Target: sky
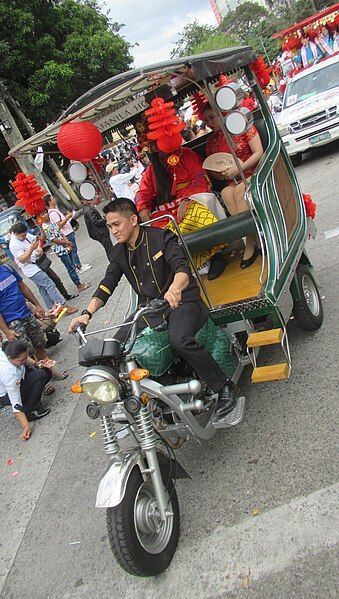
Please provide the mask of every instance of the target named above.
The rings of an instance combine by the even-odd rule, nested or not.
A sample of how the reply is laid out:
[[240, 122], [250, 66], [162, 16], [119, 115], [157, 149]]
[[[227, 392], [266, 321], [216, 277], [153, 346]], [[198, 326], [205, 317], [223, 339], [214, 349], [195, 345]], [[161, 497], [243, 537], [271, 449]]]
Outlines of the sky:
[[192, 23], [195, 19], [204, 24], [216, 26], [217, 24], [209, 0], [99, 0], [99, 4], [105, 9], [110, 9], [110, 16], [112, 20], [125, 24], [120, 33], [131, 43], [139, 42], [139, 46], [134, 47], [130, 51], [134, 58], [134, 67], [140, 67], [170, 58], [170, 53], [179, 34], [188, 23]]

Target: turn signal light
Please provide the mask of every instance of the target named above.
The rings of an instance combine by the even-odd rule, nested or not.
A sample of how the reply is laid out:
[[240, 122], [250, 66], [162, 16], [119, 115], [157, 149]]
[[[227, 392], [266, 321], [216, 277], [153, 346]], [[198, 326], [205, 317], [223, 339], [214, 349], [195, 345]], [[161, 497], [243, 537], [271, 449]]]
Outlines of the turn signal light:
[[148, 377], [149, 376], [149, 372], [147, 369], [135, 368], [129, 374], [129, 376], [130, 380], [137, 381], [143, 380], [143, 379]]
[[78, 381], [72, 385], [70, 389], [71, 392], [79, 394], [83, 392], [82, 385], [81, 387], [80, 381]]

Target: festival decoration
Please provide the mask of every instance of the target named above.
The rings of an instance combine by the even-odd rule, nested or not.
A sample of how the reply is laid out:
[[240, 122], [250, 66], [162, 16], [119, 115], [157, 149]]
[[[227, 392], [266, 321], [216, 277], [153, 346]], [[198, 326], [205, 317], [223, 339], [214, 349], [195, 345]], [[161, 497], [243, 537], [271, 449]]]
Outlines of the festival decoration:
[[192, 100], [191, 98], [191, 103], [193, 110], [193, 115], [197, 115], [199, 119], [199, 120], [203, 120], [203, 112], [205, 105], [207, 102], [207, 100], [203, 92], [199, 91], [195, 93], [194, 94]]
[[217, 83], [215, 83], [215, 87], [218, 89], [222, 87], [231, 83], [235, 83], [237, 81], [233, 78], [230, 78], [225, 75], [223, 73], [219, 75], [219, 78]]
[[163, 152], [168, 154], [174, 151], [180, 147], [182, 143], [181, 131], [185, 128], [186, 124], [179, 122], [179, 119], [175, 111], [173, 102], [166, 102], [161, 98], [154, 98], [151, 103], [151, 108], [145, 111], [148, 123], [149, 131], [147, 135], [148, 139], [156, 141], [158, 149]]
[[45, 203], [43, 199], [47, 192], [38, 185], [34, 175], [27, 175], [20, 171], [16, 176], [15, 180], [12, 184], [16, 195], [18, 199], [15, 205], [23, 206], [28, 214], [35, 217], [45, 211]]
[[272, 69], [267, 66], [262, 55], [259, 55], [257, 59], [251, 63], [249, 65], [251, 69], [254, 73], [256, 77], [261, 88], [264, 89], [266, 88], [270, 81], [270, 74]]
[[102, 136], [98, 128], [91, 122], [83, 121], [85, 122], [72, 122], [64, 123], [60, 128], [57, 138], [57, 144], [60, 151], [64, 156], [72, 160], [76, 160], [82, 162], [88, 162], [98, 155], [102, 147], [103, 141]]
[[314, 219], [316, 214], [317, 204], [313, 202], [312, 198], [310, 194], [302, 194], [303, 199], [305, 206], [306, 216], [311, 218]]

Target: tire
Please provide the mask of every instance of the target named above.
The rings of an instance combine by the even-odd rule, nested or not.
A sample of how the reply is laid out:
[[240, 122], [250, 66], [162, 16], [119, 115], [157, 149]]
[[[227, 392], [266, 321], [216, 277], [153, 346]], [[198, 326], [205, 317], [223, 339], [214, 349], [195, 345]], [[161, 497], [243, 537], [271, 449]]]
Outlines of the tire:
[[[107, 509], [106, 518], [109, 542], [113, 553], [119, 564], [127, 573], [138, 576], [155, 576], [163, 572], [169, 566], [177, 546], [180, 532], [180, 519], [179, 506], [176, 491], [171, 479], [167, 486], [167, 493], [170, 500], [168, 508], [173, 512], [173, 516], [162, 526], [161, 536], [149, 527], [155, 524], [150, 518], [146, 522], [147, 510], [147, 504], [154, 500], [153, 486], [149, 479], [145, 482], [141, 476], [139, 468], [135, 467], [132, 471], [127, 483], [124, 497], [121, 503], [116, 507]], [[143, 517], [144, 528], [149, 528], [149, 532], [136, 527], [137, 511], [135, 506], [139, 506], [139, 518]], [[167, 484], [167, 478], [163, 477]]]
[[323, 321], [323, 309], [321, 297], [316, 283], [312, 274], [311, 270], [307, 265], [299, 264], [296, 270], [296, 274], [298, 285], [302, 295], [302, 299], [294, 301], [294, 314], [298, 324], [303, 330], [312, 331], [319, 329]]
[[289, 157], [291, 161], [293, 166], [296, 167], [301, 165], [302, 163], [302, 155], [303, 154], [299, 153]]

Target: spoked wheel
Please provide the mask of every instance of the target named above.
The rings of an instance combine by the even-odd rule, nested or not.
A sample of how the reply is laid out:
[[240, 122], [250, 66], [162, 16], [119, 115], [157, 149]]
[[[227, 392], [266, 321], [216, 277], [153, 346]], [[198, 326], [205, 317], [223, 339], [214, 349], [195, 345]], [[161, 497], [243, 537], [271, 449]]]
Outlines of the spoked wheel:
[[153, 487], [150, 480], [144, 481], [138, 468], [134, 468], [127, 483], [124, 499], [116, 508], [108, 508], [106, 514], [108, 535], [111, 548], [120, 566], [128, 573], [139, 576], [156, 576], [165, 570], [170, 564], [178, 542], [180, 527], [180, 516], [177, 495], [172, 481], [170, 479], [166, 492], [168, 503], [167, 511], [170, 515], [164, 523], [160, 518], [157, 508]]
[[299, 287], [302, 295], [301, 300], [295, 301], [294, 306], [294, 311], [295, 317], [300, 327], [305, 330], [312, 331], [319, 329], [323, 321], [323, 310], [321, 297], [316, 283], [309, 267], [303, 264], [299, 264], [296, 271]]

